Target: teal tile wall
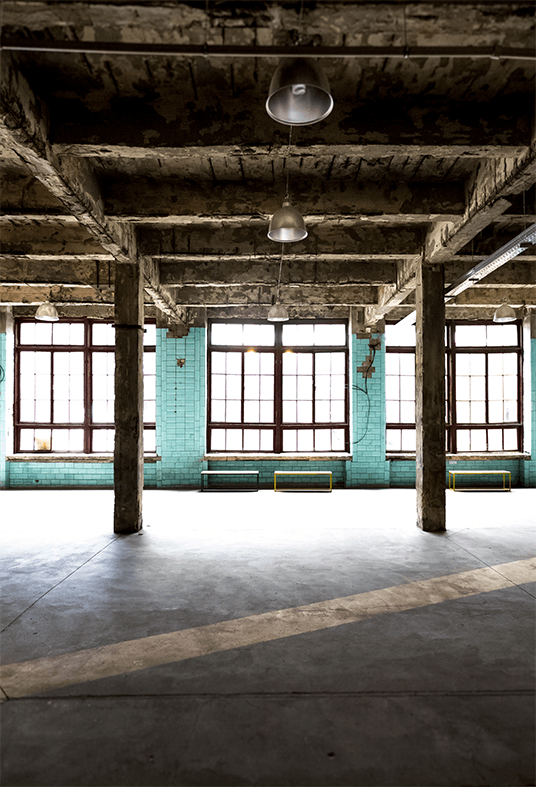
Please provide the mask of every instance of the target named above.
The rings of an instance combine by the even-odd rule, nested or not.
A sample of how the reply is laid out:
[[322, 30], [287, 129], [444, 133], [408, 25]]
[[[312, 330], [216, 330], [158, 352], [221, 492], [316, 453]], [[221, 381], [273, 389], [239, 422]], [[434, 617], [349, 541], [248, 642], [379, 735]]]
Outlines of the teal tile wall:
[[[205, 448], [205, 330], [201, 328], [191, 328], [187, 337], [180, 339], [167, 338], [167, 330], [157, 329], [156, 363], [157, 367], [157, 453], [162, 457], [157, 466], [157, 483], [159, 487], [189, 486], [200, 487], [201, 470], [208, 468], [203, 460]], [[184, 359], [184, 366], [178, 366], [177, 359]]]
[[[200, 487], [202, 469], [243, 469], [259, 469], [261, 486], [272, 487], [274, 470], [332, 470], [334, 486], [360, 487], [377, 486], [415, 487], [415, 461], [385, 461], [384, 361], [384, 342], [375, 354], [372, 377], [366, 381], [357, 368], [368, 364], [367, 358], [370, 354], [369, 341], [353, 337], [351, 352], [352, 380], [352, 461], [317, 462], [313, 461], [213, 462], [208, 465], [203, 459], [205, 451], [205, 330], [194, 327], [184, 339], [168, 339], [166, 329], [157, 329], [157, 452], [162, 459], [158, 463], [145, 463], [145, 487]], [[6, 462], [6, 381], [0, 383], [0, 487], [73, 486], [111, 486], [113, 482], [113, 463], [70, 463]], [[509, 469], [512, 473], [512, 484], [536, 487], [536, 338], [530, 344], [532, 376], [532, 390], [525, 395], [532, 395], [532, 461], [460, 462], [452, 466], [447, 460], [447, 469]], [[6, 334], [0, 334], [0, 366], [6, 367]], [[183, 367], [177, 366], [177, 358], [186, 360]]]
[[6, 380], [7, 354], [6, 346], [7, 338], [5, 333], [0, 334], [0, 488], [7, 486], [7, 472], [8, 468], [5, 461], [6, 453], [6, 420], [7, 414], [6, 412], [7, 384]]
[[371, 351], [368, 339], [358, 339], [352, 336], [351, 365], [353, 427], [351, 437], [351, 451], [353, 455], [352, 461], [346, 463], [346, 487], [354, 487], [385, 486], [389, 484], [389, 464], [385, 458], [385, 407], [384, 402], [385, 392], [384, 379], [385, 353], [384, 336], [374, 334], [374, 340], [381, 339], [381, 346], [376, 350], [371, 368], [372, 376], [366, 379], [358, 368], [368, 369], [371, 359]]
[[536, 338], [530, 339], [531, 369], [531, 411], [531, 460], [523, 463], [524, 486], [529, 487], [536, 487]]
[[[113, 463], [83, 462], [10, 462], [9, 486], [13, 488], [46, 487], [113, 487]], [[144, 487], [156, 487], [157, 472], [155, 463], [146, 463], [144, 467]]]

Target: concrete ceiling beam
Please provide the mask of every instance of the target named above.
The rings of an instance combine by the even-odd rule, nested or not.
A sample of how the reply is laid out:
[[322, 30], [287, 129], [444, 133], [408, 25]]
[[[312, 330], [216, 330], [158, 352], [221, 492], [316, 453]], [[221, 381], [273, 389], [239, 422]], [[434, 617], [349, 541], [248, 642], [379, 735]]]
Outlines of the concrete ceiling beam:
[[[189, 218], [191, 223], [215, 222], [244, 224], [247, 220], [267, 221], [280, 206], [285, 192], [285, 183], [267, 183], [263, 186], [258, 182], [194, 183], [175, 179], [155, 182], [147, 180], [131, 180], [127, 183], [123, 179], [105, 181], [105, 212], [119, 219], [135, 217], [154, 219], [161, 217], [168, 221], [180, 217]], [[291, 178], [291, 200], [308, 221], [334, 221], [343, 216], [349, 221], [371, 217], [385, 221], [392, 217], [401, 222], [406, 221], [406, 215], [426, 222], [431, 214], [437, 217], [450, 216], [454, 218], [463, 214], [465, 203], [463, 183], [380, 182], [367, 182], [320, 181], [301, 176]]]
[[[118, 263], [132, 263], [138, 260], [137, 240], [134, 226], [108, 219], [104, 214], [102, 197], [93, 170], [85, 160], [66, 156], [58, 157], [51, 148], [49, 141], [49, 121], [47, 108], [32, 91], [9, 55], [3, 55], [1, 63], [0, 121], [0, 139], [24, 161], [29, 171], [54, 195], [85, 229]], [[169, 294], [159, 285], [156, 265], [151, 262], [144, 265], [146, 288], [158, 307], [179, 323], [187, 326], [187, 320], [184, 310], [177, 308]]]

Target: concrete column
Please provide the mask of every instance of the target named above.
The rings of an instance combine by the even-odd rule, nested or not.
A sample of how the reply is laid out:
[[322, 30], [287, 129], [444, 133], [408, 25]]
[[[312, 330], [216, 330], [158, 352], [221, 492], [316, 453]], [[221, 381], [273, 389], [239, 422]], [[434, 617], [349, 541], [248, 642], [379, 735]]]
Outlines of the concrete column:
[[416, 361], [416, 418], [417, 438], [416, 461], [417, 525], [425, 531], [432, 532], [445, 530], [445, 483], [446, 463], [445, 440], [445, 339], [444, 271], [442, 264], [421, 264], [418, 271], [416, 293], [417, 322]]
[[117, 264], [115, 280], [115, 432], [114, 475], [114, 532], [126, 534], [138, 531], [142, 526], [143, 454], [143, 334], [144, 314], [143, 291], [143, 272], [141, 264]]

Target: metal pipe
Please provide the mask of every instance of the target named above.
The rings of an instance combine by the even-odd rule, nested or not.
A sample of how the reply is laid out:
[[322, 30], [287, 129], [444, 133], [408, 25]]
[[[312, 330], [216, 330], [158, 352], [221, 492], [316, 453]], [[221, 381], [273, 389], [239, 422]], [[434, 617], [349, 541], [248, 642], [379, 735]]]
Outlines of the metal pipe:
[[307, 58], [396, 58], [411, 59], [435, 57], [463, 58], [472, 59], [519, 60], [536, 61], [536, 51], [532, 49], [494, 46], [468, 47], [413, 46], [415, 47], [386, 45], [378, 46], [284, 46], [192, 45], [81, 41], [32, 40], [1, 37], [0, 51], [36, 52], [70, 54], [83, 54], [182, 57], [249, 57], [272, 58], [294, 57]]

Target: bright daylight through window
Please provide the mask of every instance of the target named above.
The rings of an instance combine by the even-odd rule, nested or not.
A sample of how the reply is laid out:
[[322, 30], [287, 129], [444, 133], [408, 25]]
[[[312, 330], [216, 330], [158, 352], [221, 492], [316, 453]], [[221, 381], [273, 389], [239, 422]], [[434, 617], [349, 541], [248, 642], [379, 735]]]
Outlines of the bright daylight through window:
[[[450, 453], [463, 452], [519, 451], [522, 447], [522, 353], [520, 322], [505, 324], [448, 322], [446, 328], [445, 382], [446, 402], [446, 447]], [[388, 452], [414, 452], [416, 447], [415, 416], [415, 328], [400, 329], [395, 325], [386, 325], [386, 443]]]
[[[115, 331], [113, 324], [88, 320], [50, 323], [21, 319], [16, 323], [15, 365], [15, 452], [89, 453], [108, 453], [114, 451], [114, 351]], [[155, 452], [156, 404], [156, 325], [146, 323], [144, 337], [144, 452]]]
[[209, 408], [208, 445], [211, 452], [231, 452], [320, 453], [347, 452], [349, 448], [348, 337], [346, 322], [287, 323], [276, 325], [261, 323], [211, 323], [209, 330]]

